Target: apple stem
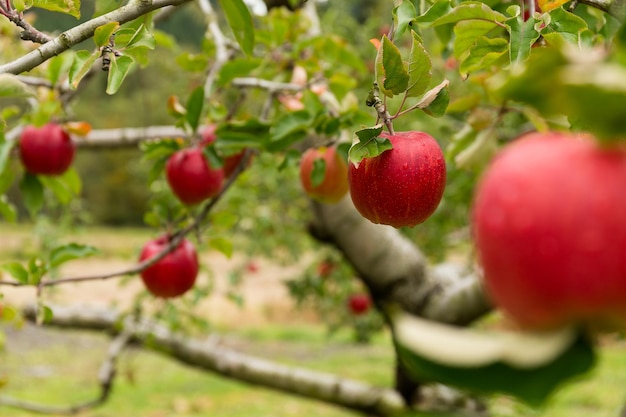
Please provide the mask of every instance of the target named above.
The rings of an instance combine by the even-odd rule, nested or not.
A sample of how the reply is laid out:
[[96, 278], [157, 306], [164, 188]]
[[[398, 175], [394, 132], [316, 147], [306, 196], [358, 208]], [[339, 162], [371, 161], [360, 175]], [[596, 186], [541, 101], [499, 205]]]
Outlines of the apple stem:
[[377, 82], [374, 82], [366, 100], [366, 105], [370, 107], [374, 107], [378, 114], [377, 123], [378, 125], [378, 121], [382, 120], [388, 130], [390, 134], [394, 135], [394, 131], [392, 123], [393, 118], [388, 111], [386, 106], [384, 102], [379, 95], [380, 91]]

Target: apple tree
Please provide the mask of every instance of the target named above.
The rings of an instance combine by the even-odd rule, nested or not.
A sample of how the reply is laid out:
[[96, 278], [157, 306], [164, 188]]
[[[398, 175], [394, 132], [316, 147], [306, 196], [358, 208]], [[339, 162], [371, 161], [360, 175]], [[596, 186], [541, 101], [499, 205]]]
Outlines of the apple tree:
[[[81, 174], [71, 163], [81, 149], [132, 146], [140, 149], [148, 170], [150, 197], [144, 219], [156, 234], [127, 268], [69, 277], [62, 273], [65, 262], [98, 254], [98, 248], [67, 241], [45, 247], [31, 258], [2, 261], [2, 287], [34, 287], [33, 306], [17, 311], [8, 296], [0, 301], [5, 322], [22, 315], [41, 324], [111, 331], [117, 335], [101, 379], [101, 395], [96, 401], [67, 408], [76, 411], [105, 402], [114, 382], [116, 357], [129, 342], [138, 342], [207, 371], [378, 416], [415, 412], [432, 383], [440, 383], [471, 396], [508, 395], [533, 406], [543, 404], [561, 384], [590, 370], [596, 362], [596, 335], [623, 327], [626, 301], [626, 202], [622, 188], [626, 175], [626, 152], [622, 141], [626, 128], [625, 8], [622, 0], [459, 1], [455, 0], [368, 2], [202, 0], [44, 1], [0, 0], [0, 192], [19, 188], [19, 202], [0, 197], [0, 212], [7, 223], [17, 221], [19, 203], [34, 220], [52, 204], [67, 206], [81, 194]], [[353, 315], [360, 317], [374, 308], [393, 339], [397, 359], [395, 387], [375, 387], [345, 378], [285, 366], [199, 342], [184, 333], [185, 327], [201, 321], [193, 316], [193, 306], [211, 291], [199, 278], [199, 251], [217, 250], [229, 255], [235, 250], [231, 236], [239, 221], [228, 195], [254, 195], [254, 190], [241, 190], [246, 173], [255, 170], [256, 185], [278, 178], [267, 198], [276, 198], [286, 182], [301, 184], [309, 219], [298, 224], [298, 231], [327, 246], [349, 271], [351, 281], [343, 288], [362, 288], [366, 293], [342, 294]], [[100, 74], [105, 74], [102, 90], [109, 96], [124, 94], [134, 73], [158, 65], [157, 53], [168, 48], [176, 53], [177, 72], [191, 80], [184, 88], [166, 79], [159, 80], [170, 125], [99, 128], [98, 111], [81, 112], [81, 99]], [[128, 277], [142, 280], [146, 288], [129, 311], [89, 309], [47, 304], [45, 295], [52, 287]], [[198, 54], [184, 51], [159, 24], [189, 7], [202, 14], [206, 30]], [[60, 33], [47, 33], [34, 17], [44, 9], [82, 19]], [[475, 253], [466, 265], [443, 261], [452, 236], [474, 243]], [[324, 297], [305, 276], [288, 284], [294, 297], [322, 308]], [[508, 330], [488, 330], [472, 325], [495, 308], [507, 318]], [[379, 10], [350, 31], [343, 26], [349, 14], [361, 15], [371, 8]], [[45, 407], [0, 396], [0, 404], [46, 411]], [[319, 275], [333, 276], [334, 263], [317, 264]], [[272, 230], [282, 228], [277, 216]], [[159, 314], [159, 305], [173, 314]]]

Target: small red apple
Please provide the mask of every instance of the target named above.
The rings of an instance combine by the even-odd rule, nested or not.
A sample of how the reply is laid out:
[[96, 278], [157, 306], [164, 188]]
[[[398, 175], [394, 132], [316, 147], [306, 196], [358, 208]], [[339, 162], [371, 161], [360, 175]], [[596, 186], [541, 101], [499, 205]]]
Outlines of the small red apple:
[[513, 142], [496, 157], [484, 175], [477, 189], [473, 211], [473, 234], [484, 273], [484, 280], [489, 296], [515, 321], [525, 328], [550, 328], [573, 322], [593, 322], [597, 324], [625, 324], [626, 318], [626, 148], [600, 147], [592, 138], [555, 133], [531, 133]]
[[75, 147], [69, 135], [60, 125], [53, 123], [49, 123], [39, 128], [32, 126], [26, 126], [23, 130], [19, 142], [19, 152], [22, 163], [26, 170], [33, 174], [54, 176], [63, 174], [67, 170], [71, 164], [75, 153]]
[[[141, 278], [149, 292], [157, 297], [166, 298], [170, 298], [179, 296], [183, 294], [193, 287], [198, 273], [198, 261], [196, 251], [192, 243], [184, 238], [175, 249], [157, 262], [141, 272]], [[169, 236], [162, 236], [160, 238], [150, 241], [144, 246], [140, 256], [140, 261], [148, 260], [162, 251], [166, 248], [169, 242]]]
[[[301, 183], [306, 193], [312, 198], [318, 201], [326, 203], [335, 203], [342, 199], [344, 195], [348, 192], [348, 187], [347, 176], [348, 172], [347, 165], [343, 158], [337, 152], [336, 147], [324, 147], [311, 148], [304, 152], [300, 164], [300, 177]], [[315, 160], [323, 160], [325, 163], [324, 177], [319, 184], [314, 185], [311, 176], [314, 170]]]
[[197, 204], [216, 195], [221, 191], [224, 179], [224, 172], [222, 168], [211, 168], [201, 148], [197, 147], [193, 147], [178, 151], [169, 158], [166, 165], [166, 178], [172, 190], [181, 202], [188, 205], [192, 205]]
[[443, 196], [446, 180], [446, 167], [442, 150], [434, 138], [424, 132], [410, 131], [408, 132], [398, 132], [393, 135], [383, 132], [380, 137], [389, 139], [394, 148], [374, 157], [364, 159], [357, 165], [350, 163], [348, 178], [352, 200], [360, 214], [374, 223], [386, 224], [398, 228], [404, 226], [412, 227], [425, 221], [437, 208]]
[[349, 297], [348, 302], [348, 307], [351, 312], [355, 315], [361, 315], [367, 312], [371, 306], [371, 300], [367, 295], [363, 294], [354, 294]]
[[[223, 169], [225, 178], [229, 178], [233, 173], [239, 164], [245, 154], [245, 150], [240, 151], [240, 152], [230, 155], [223, 157]], [[217, 140], [216, 131], [218, 126], [214, 124], [209, 124], [201, 131], [201, 135], [202, 139], [200, 142], [201, 145], [209, 145], [213, 143]]]

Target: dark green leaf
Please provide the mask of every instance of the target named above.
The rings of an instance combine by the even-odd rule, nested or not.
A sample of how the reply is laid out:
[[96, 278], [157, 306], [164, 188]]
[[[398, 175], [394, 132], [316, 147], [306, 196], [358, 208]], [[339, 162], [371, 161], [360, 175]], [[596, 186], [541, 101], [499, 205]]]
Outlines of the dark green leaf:
[[383, 129], [383, 125], [377, 125], [377, 126], [360, 130], [355, 133], [358, 139], [358, 141], [353, 142], [348, 154], [349, 161], [357, 165], [365, 158], [375, 157], [392, 148], [391, 142], [386, 138], [379, 137]]
[[109, 22], [95, 29], [93, 40], [97, 47], [101, 48], [109, 44], [110, 38], [113, 34], [120, 26], [119, 22]]
[[400, 38], [407, 29], [412, 22], [417, 16], [417, 12], [412, 2], [408, 0], [403, 0], [393, 11], [394, 22], [395, 30], [394, 39]]
[[384, 35], [381, 42], [376, 59], [376, 79], [382, 93], [389, 97], [405, 92], [409, 83], [409, 76], [400, 52], [398, 48]]
[[313, 169], [310, 174], [311, 184], [315, 187], [321, 185], [324, 180], [326, 172], [326, 161], [322, 158], [318, 158], [313, 161]]
[[30, 214], [34, 218], [42, 207], [44, 202], [43, 186], [38, 177], [30, 173], [26, 172], [23, 177], [20, 183], [20, 188], [24, 203]]
[[23, 265], [17, 262], [12, 262], [1, 265], [0, 268], [8, 273], [13, 277], [19, 282], [26, 285], [29, 281], [29, 273]]
[[205, 146], [202, 150], [203, 154], [211, 168], [216, 169], [223, 167], [223, 161], [216, 151], [215, 146]]
[[188, 98], [186, 106], [187, 112], [185, 116], [188, 124], [191, 128], [192, 132], [196, 132], [201, 118], [204, 105], [204, 86], [200, 86], [193, 90], [189, 98]]
[[541, 405], [564, 382], [587, 372], [595, 365], [596, 358], [590, 341], [577, 330], [570, 328], [541, 333], [490, 333], [431, 322], [404, 313], [394, 317], [395, 341], [400, 359], [408, 373], [421, 381], [434, 381], [458, 387], [480, 394], [499, 392], [512, 395], [534, 406]]
[[119, 89], [124, 80], [128, 74], [134, 62], [133, 58], [125, 55], [116, 57], [112, 57], [111, 64], [108, 74], [107, 86], [106, 93], [112, 95], [116, 93]]
[[430, 84], [432, 76], [432, 63], [429, 55], [415, 32], [412, 32], [413, 37], [411, 52], [409, 58], [408, 68], [409, 80], [407, 94], [408, 97], [417, 97], [423, 94], [427, 89]]
[[248, 9], [243, 0], [218, 0], [226, 17], [226, 19], [238, 43], [246, 55], [251, 55], [254, 45], [254, 30], [252, 17]]
[[94, 247], [87, 245], [72, 243], [57, 247], [51, 251], [49, 265], [53, 268], [71, 260], [85, 258], [99, 253], [99, 251]]

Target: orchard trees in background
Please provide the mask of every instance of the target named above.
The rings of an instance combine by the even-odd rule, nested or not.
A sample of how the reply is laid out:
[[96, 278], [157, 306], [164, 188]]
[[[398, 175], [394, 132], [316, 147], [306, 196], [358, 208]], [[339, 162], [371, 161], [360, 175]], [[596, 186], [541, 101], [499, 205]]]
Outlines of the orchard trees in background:
[[[89, 11], [72, 2], [0, 2], [0, 100], [0, 192], [18, 184], [20, 202], [33, 220], [77, 199], [83, 190], [78, 169], [69, 166], [74, 153], [61, 126], [73, 127], [78, 148], [131, 145], [141, 150], [150, 199], [143, 219], [159, 237], [145, 246], [138, 263], [118, 271], [99, 271], [90, 276], [66, 277], [60, 273], [65, 262], [97, 254], [97, 248], [65, 241], [44, 247], [31, 257], [1, 264], [10, 277], [0, 284], [13, 287], [34, 286], [39, 297], [51, 286], [140, 275], [151, 295], [165, 299], [177, 316], [160, 314], [147, 294], [138, 295], [131, 312], [85, 319], [39, 300], [33, 316], [40, 322], [121, 330], [117, 345], [145, 339], [178, 359], [224, 375], [378, 415], [390, 415], [414, 406], [423, 383], [441, 382], [479, 394], [506, 393], [533, 405], [543, 403], [562, 382], [591, 368], [594, 362], [593, 334], [582, 325], [598, 316], [620, 316], [625, 278], [623, 218], [624, 202], [618, 188], [624, 178], [625, 63], [623, 10], [620, 3], [545, 1], [534, 3], [400, 0], [365, 5], [386, 10], [365, 21], [371, 35], [340, 11], [358, 4], [309, 1], [267, 2], [268, 14], [254, 17], [242, 0], [91, 2]], [[395, 389], [357, 385], [339, 378], [329, 386], [328, 378], [232, 355], [227, 365], [216, 366], [224, 352], [189, 342], [171, 330], [180, 330], [180, 316], [193, 317], [193, 306], [211, 292], [210, 284], [197, 281], [197, 251], [217, 250], [229, 256], [238, 248], [295, 259], [319, 246], [296, 236], [306, 232], [328, 246], [300, 277], [286, 284], [299, 303], [311, 303], [332, 327], [345, 324], [335, 318], [338, 305], [357, 328], [360, 340], [384, 322], [391, 330], [398, 358]], [[97, 88], [112, 97], [164, 93], [146, 108], [125, 109], [123, 117], [149, 119], [152, 105], [168, 115], [171, 125], [133, 127], [116, 124], [114, 99], [84, 95]], [[189, 8], [203, 12], [207, 32], [195, 51], [184, 50], [172, 35], [159, 29], [159, 23]], [[502, 333], [465, 328], [491, 310], [489, 296], [526, 329]], [[483, 292], [482, 267], [434, 263], [457, 241], [464, 249], [474, 233], [489, 293]], [[60, 34], [46, 33], [34, 18], [39, 7], [85, 19]], [[175, 71], [153, 75], [153, 85], [134, 85], [165, 55], [174, 56]], [[501, 147], [514, 140], [485, 176], [470, 217], [475, 181]], [[16, 202], [2, 196], [0, 212], [8, 222], [17, 220]], [[609, 292], [588, 302], [579, 301], [597, 278]], [[563, 311], [549, 308], [558, 304], [537, 294], [570, 295]], [[242, 245], [241, 233], [272, 237], [263, 249], [257, 239]], [[42, 128], [57, 132], [42, 144], [38, 136]], [[12, 157], [18, 150], [26, 170], [17, 169]], [[114, 377], [111, 371], [103, 382], [103, 400]], [[557, 136], [563, 148], [543, 150]], [[522, 133], [537, 130], [541, 133], [516, 141]], [[3, 299], [3, 315], [15, 310]], [[584, 132], [580, 135], [556, 134], [551, 131]], [[98, 128], [70, 123], [83, 120]], [[351, 198], [343, 197], [349, 183]]]

